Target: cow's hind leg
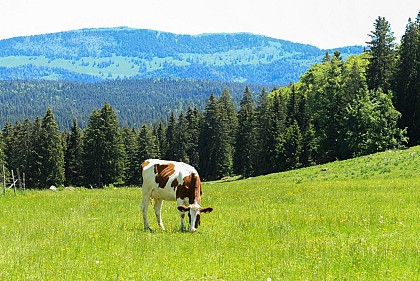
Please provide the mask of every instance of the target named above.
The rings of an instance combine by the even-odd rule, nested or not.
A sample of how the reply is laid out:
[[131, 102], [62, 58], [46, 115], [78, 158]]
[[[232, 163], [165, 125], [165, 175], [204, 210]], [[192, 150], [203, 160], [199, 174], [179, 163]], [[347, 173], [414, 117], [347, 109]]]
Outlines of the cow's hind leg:
[[142, 206], [141, 204], [143, 217], [144, 223], [144, 230], [147, 231], [151, 230], [149, 226], [148, 220], [147, 216], [149, 203], [150, 197], [151, 194], [143, 191]]
[[161, 212], [162, 208], [163, 200], [161, 199], [156, 199], [155, 201], [154, 208], [157, 221], [158, 225], [163, 229], [161, 230], [165, 230], [162, 220]]

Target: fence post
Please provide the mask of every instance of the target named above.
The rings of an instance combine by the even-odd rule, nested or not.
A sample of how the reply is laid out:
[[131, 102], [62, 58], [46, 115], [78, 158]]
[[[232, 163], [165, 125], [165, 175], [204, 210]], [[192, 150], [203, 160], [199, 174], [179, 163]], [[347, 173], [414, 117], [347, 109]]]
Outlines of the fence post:
[[14, 194], [16, 197], [16, 184], [14, 175], [14, 171], [12, 169], [12, 178], [14, 189]]
[[5, 196], [6, 193], [6, 182], [5, 169], [4, 165], [2, 165], [3, 169], [3, 183], [4, 190], [3, 192]]

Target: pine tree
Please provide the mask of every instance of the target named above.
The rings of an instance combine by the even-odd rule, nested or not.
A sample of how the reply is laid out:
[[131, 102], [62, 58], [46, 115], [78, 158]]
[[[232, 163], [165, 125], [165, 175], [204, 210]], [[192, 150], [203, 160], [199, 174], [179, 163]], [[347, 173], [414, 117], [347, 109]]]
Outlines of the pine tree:
[[213, 92], [212, 93], [205, 107], [203, 118], [202, 127], [200, 137], [200, 175], [205, 179], [216, 179], [218, 176], [216, 164], [216, 153], [218, 149], [217, 145], [218, 127], [219, 114], [220, 107], [219, 109], [218, 101]]
[[74, 117], [69, 138], [65, 155], [65, 172], [66, 184], [69, 185], [81, 186], [83, 183], [83, 134], [82, 136], [83, 131], [79, 128], [77, 118]]
[[84, 173], [85, 184], [97, 186], [102, 188], [103, 181], [101, 172], [102, 168], [101, 166], [104, 161], [104, 157], [102, 148], [104, 147], [103, 140], [104, 136], [101, 127], [101, 114], [99, 110], [94, 110], [89, 117], [88, 125], [85, 130], [84, 137], [83, 145]]
[[420, 144], [420, 59], [420, 11], [414, 23], [409, 20], [404, 36], [402, 38], [401, 45], [399, 51], [399, 59], [397, 67], [396, 84], [396, 92], [395, 99], [396, 109], [400, 111], [402, 115], [400, 122], [400, 128], [407, 128], [407, 133], [409, 140], [409, 145], [411, 146]]
[[50, 107], [48, 108], [46, 113], [42, 120], [41, 133], [39, 141], [40, 150], [40, 154], [42, 161], [42, 171], [40, 179], [41, 187], [48, 187], [52, 185], [62, 185], [65, 179], [64, 168], [64, 152], [61, 135], [53, 113]]
[[137, 131], [126, 126], [121, 130], [121, 134], [124, 146], [125, 154], [124, 167], [125, 165], [125, 184], [128, 185], [139, 184], [140, 180], [140, 176], [139, 169], [141, 163], [137, 156]]
[[176, 145], [177, 129], [177, 121], [173, 112], [172, 112], [169, 118], [166, 128], [165, 137], [166, 135], [166, 152], [164, 158], [170, 160], [176, 160], [177, 155], [176, 154], [177, 149]]
[[156, 139], [157, 151], [156, 158], [160, 158], [166, 155], [167, 147], [166, 136], [166, 132], [165, 134], [166, 129], [162, 122], [158, 122], [160, 123], [156, 126], [154, 126], [154, 128], [153, 133]]
[[257, 153], [259, 156], [256, 160], [257, 166], [255, 170], [256, 174], [266, 174], [272, 172], [272, 157], [274, 149], [273, 148], [272, 130], [273, 118], [273, 113], [271, 109], [271, 101], [268, 92], [263, 88], [258, 97], [257, 104], [256, 113], [256, 129]]
[[256, 121], [254, 104], [251, 93], [248, 87], [246, 87], [243, 97], [240, 103], [240, 109], [238, 115], [238, 129], [236, 145], [235, 164], [235, 168], [236, 172], [246, 177], [251, 176], [255, 174], [255, 161], [257, 149], [256, 148], [257, 143], [256, 134]]
[[200, 113], [197, 107], [193, 108], [189, 107], [187, 111], [186, 117], [187, 123], [187, 128], [185, 133], [187, 136], [187, 144], [186, 144], [188, 160], [190, 165], [199, 169], [199, 146], [200, 126], [201, 118]]
[[0, 171], [4, 171], [3, 170], [4, 169], [2, 168], [7, 166], [6, 161], [6, 152], [5, 154], [6, 147], [4, 139], [3, 134], [0, 134], [0, 167], [2, 170], [1, 169]]
[[271, 114], [272, 118], [271, 125], [267, 133], [273, 139], [269, 142], [270, 144], [270, 151], [272, 168], [272, 172], [277, 172], [286, 170], [286, 159], [284, 145], [284, 137], [286, 130], [286, 113], [287, 109], [286, 105], [286, 101], [283, 94], [280, 90], [274, 93], [271, 109]]
[[391, 88], [391, 86], [395, 61], [395, 38], [391, 30], [389, 22], [383, 17], [378, 17], [374, 24], [375, 29], [369, 36], [371, 37], [371, 41], [367, 43], [370, 48], [369, 53], [370, 54], [369, 61], [370, 62], [367, 71], [367, 78], [369, 89], [376, 89], [381, 88], [386, 94]]
[[27, 172], [29, 164], [28, 162], [29, 160], [28, 158], [31, 147], [30, 140], [31, 129], [32, 125], [29, 119], [24, 119], [26, 120], [22, 123], [17, 122], [14, 128], [10, 125], [6, 125], [4, 132], [8, 131], [5, 135], [5, 144], [7, 148], [6, 153], [8, 165], [10, 170], [19, 171], [20, 173]]
[[345, 108], [342, 80], [343, 62], [339, 52], [335, 52], [330, 63], [325, 64], [326, 70], [325, 87], [321, 96], [320, 106], [317, 110], [316, 116], [318, 125], [319, 153], [319, 158], [322, 163], [333, 161], [342, 158], [340, 144], [344, 137], [343, 124], [342, 124], [344, 108]]
[[156, 158], [158, 153], [156, 139], [151, 129], [148, 125], [143, 125], [140, 130], [139, 135], [138, 133], [137, 143], [136, 148], [137, 146], [136, 159], [138, 160], [138, 164], [137, 169], [140, 167], [141, 163], [150, 158]]
[[218, 149], [216, 154], [217, 164], [218, 178], [229, 176], [233, 175], [234, 163], [234, 159], [236, 136], [237, 129], [238, 125], [237, 114], [234, 103], [229, 91], [225, 88], [222, 92], [220, 97], [218, 101], [219, 109], [219, 116], [217, 122], [218, 132], [216, 140], [217, 145]]
[[85, 132], [84, 150], [85, 166], [85, 177], [88, 184], [94, 185], [100, 187], [111, 184], [120, 184], [124, 181], [125, 170], [124, 163], [125, 153], [118, 122], [117, 117], [111, 106], [106, 102], [100, 111], [94, 111], [89, 118], [89, 123]]
[[303, 124], [303, 115], [304, 113], [301, 107], [301, 100], [300, 95], [297, 91], [295, 83], [290, 86], [290, 91], [289, 98], [287, 104], [286, 131], [285, 131], [283, 148], [284, 148], [285, 159], [285, 163], [286, 169], [291, 169], [296, 168], [301, 166], [301, 156], [303, 149], [303, 140], [301, 131], [301, 127]]
[[41, 119], [38, 117], [36, 117], [31, 129], [30, 135], [30, 139], [28, 159], [28, 170], [26, 180], [28, 188], [39, 188], [44, 187], [42, 183], [43, 165], [43, 149], [41, 145], [42, 123]]
[[174, 148], [174, 160], [182, 162], [189, 163], [188, 152], [187, 154], [189, 140], [188, 127], [187, 120], [182, 111], [181, 112], [176, 123], [175, 131]]

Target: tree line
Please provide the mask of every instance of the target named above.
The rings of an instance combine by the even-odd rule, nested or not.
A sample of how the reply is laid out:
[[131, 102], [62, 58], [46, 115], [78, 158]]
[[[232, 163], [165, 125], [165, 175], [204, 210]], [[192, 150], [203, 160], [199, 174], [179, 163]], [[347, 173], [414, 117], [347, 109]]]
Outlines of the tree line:
[[311, 67], [301, 78], [299, 82], [269, 92], [264, 89], [254, 99], [249, 87], [245, 88], [238, 108], [226, 87], [219, 95], [211, 94], [203, 110], [193, 107], [179, 113], [171, 113], [167, 123], [144, 124], [141, 128], [120, 127], [116, 113], [108, 102], [101, 109], [92, 111], [85, 129], [79, 127], [77, 119], [73, 120], [71, 131], [60, 131], [50, 107], [43, 118], [38, 117], [33, 121], [27, 119], [14, 125], [8, 123], [3, 129], [0, 140], [0, 162], [10, 170], [25, 171], [28, 188], [43, 188], [55, 185], [95, 186], [100, 187], [111, 184], [126, 185], [138, 185], [140, 181], [140, 163], [148, 158], [162, 158], [186, 162], [196, 167], [204, 180], [211, 180], [236, 175], [247, 177], [282, 171], [364, 155], [388, 149], [420, 144], [420, 68], [420, 13], [415, 22], [409, 21], [401, 43], [397, 45], [386, 19], [379, 16], [375, 22], [368, 51], [358, 56], [353, 56], [343, 61], [340, 52], [326, 53], [322, 62]]

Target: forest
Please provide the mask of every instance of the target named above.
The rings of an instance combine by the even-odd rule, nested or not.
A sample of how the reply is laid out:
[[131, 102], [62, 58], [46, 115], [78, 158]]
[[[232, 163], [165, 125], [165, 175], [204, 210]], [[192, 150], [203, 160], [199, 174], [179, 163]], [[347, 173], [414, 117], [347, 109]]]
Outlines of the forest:
[[143, 125], [138, 128], [120, 125], [115, 111], [109, 103], [90, 113], [86, 127], [80, 128], [77, 118], [73, 119], [70, 131], [60, 131], [51, 108], [47, 110], [44, 116], [4, 125], [0, 140], [0, 162], [9, 174], [12, 170], [25, 174], [25, 184], [27, 188], [47, 188], [51, 185], [102, 187], [112, 185], [136, 185], [140, 183], [140, 163], [148, 158], [163, 158], [186, 162], [196, 167], [204, 180], [219, 179], [236, 175], [248, 177], [351, 158], [389, 149], [420, 144], [420, 16], [420, 12], [415, 21], [409, 20], [402, 41], [397, 44], [388, 21], [381, 16], [376, 19], [367, 51], [362, 54], [343, 59], [339, 51], [326, 53], [321, 63], [314, 65], [302, 75], [300, 81], [270, 92], [263, 88], [255, 99], [249, 87], [245, 87], [238, 110], [228, 89], [209, 96], [203, 110], [191, 106], [176, 113], [172, 112], [167, 121]]

